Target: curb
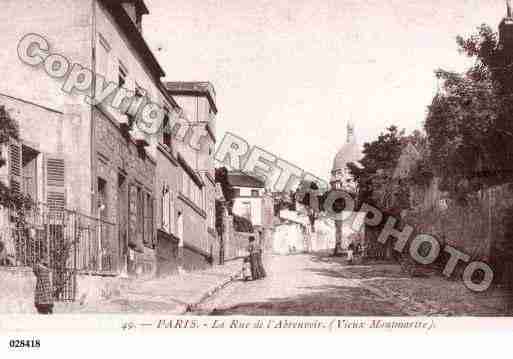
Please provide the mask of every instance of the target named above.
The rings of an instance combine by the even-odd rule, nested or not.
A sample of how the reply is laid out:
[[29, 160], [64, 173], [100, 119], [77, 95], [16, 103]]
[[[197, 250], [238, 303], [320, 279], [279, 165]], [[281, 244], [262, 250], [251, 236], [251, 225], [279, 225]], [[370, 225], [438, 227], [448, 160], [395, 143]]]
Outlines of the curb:
[[233, 274], [228, 278], [205, 293], [197, 302], [189, 304], [187, 306], [182, 314], [192, 313], [196, 312], [200, 310], [199, 306], [207, 300], [216, 294], [238, 278], [239, 278], [242, 273], [242, 269]]

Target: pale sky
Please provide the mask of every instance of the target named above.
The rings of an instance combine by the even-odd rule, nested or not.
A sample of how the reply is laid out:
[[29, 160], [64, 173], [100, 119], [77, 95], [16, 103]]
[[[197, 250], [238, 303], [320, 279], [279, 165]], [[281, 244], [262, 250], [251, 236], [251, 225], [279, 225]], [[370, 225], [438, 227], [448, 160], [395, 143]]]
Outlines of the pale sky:
[[217, 117], [217, 135], [219, 144], [226, 130], [231, 132], [322, 178], [329, 179], [333, 158], [345, 140], [347, 120], [353, 120], [359, 144], [373, 139], [387, 126], [394, 124], [409, 131], [422, 127], [428, 105], [436, 89], [433, 71], [440, 67], [452, 70], [463, 70], [470, 61], [457, 52], [455, 36], [469, 34], [484, 21], [495, 28], [506, 12], [505, 0], [390, 0], [386, 1], [326, 0], [145, 0], [151, 13], [145, 17], [144, 35], [166, 72], [167, 79], [175, 81], [211, 81], [216, 88], [219, 113]]

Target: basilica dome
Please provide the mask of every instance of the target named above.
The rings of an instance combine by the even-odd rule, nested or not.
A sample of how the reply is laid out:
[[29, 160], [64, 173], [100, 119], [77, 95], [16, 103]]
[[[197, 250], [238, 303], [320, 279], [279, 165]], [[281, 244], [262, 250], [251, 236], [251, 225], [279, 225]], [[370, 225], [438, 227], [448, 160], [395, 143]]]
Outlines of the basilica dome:
[[350, 175], [347, 166], [347, 164], [352, 162], [358, 165], [363, 156], [361, 149], [356, 140], [353, 126], [349, 123], [347, 127], [347, 136], [346, 141], [337, 153], [334, 159], [331, 173], [332, 177], [331, 181], [335, 188], [339, 188], [344, 186], [350, 178]]

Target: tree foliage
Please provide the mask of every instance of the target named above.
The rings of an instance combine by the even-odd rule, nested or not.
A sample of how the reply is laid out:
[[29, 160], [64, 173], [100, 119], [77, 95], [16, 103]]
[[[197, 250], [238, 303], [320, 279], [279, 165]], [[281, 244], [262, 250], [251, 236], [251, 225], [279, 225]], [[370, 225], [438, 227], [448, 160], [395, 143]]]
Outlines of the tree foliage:
[[458, 36], [457, 41], [460, 52], [476, 60], [466, 73], [461, 74], [440, 69], [435, 72], [442, 83], [441, 89], [428, 108], [428, 113], [425, 123], [425, 129], [428, 136], [430, 149], [430, 160], [436, 175], [441, 178], [441, 188], [454, 195], [470, 187], [466, 184], [478, 178], [484, 181], [501, 181], [511, 177], [512, 170], [511, 163], [513, 151], [513, 127], [511, 119], [513, 115], [513, 83], [510, 53], [512, 49], [505, 49], [501, 46], [497, 35], [486, 25], [482, 25], [475, 34], [466, 39]]
[[406, 139], [405, 130], [400, 130], [395, 126], [390, 126], [373, 141], [364, 144], [363, 157], [360, 161], [359, 165], [355, 163], [349, 163], [347, 166], [357, 185], [358, 191], [358, 203], [364, 203], [362, 202], [376, 204], [376, 194], [377, 190], [386, 186], [389, 181], [390, 171], [396, 166]]
[[[5, 106], [0, 106], [0, 146], [8, 145], [10, 140], [10, 139], [19, 140], [19, 131], [17, 123], [11, 117]], [[22, 194], [13, 191], [7, 183], [0, 182], [0, 205], [6, 207], [15, 208], [28, 207], [31, 203], [31, 199], [22, 195]], [[0, 159], [0, 167], [3, 167], [6, 163], [6, 153], [2, 153]]]

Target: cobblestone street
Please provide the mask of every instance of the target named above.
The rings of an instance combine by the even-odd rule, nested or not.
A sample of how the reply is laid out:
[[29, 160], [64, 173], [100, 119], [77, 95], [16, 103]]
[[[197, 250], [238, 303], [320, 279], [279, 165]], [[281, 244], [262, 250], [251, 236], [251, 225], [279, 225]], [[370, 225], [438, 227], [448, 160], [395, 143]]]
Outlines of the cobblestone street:
[[201, 305], [199, 313], [210, 313], [216, 315], [331, 315], [354, 316], [459, 315], [473, 315], [492, 316], [510, 313], [509, 297], [497, 289], [484, 293], [478, 294], [468, 291], [460, 281], [450, 281], [437, 276], [425, 278], [411, 278], [402, 273], [400, 267], [394, 264], [347, 265], [343, 259], [326, 256], [304, 254], [288, 256], [270, 256], [266, 261], [268, 277], [262, 280], [252, 282], [235, 281]]

